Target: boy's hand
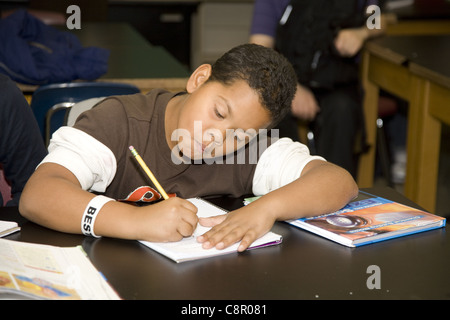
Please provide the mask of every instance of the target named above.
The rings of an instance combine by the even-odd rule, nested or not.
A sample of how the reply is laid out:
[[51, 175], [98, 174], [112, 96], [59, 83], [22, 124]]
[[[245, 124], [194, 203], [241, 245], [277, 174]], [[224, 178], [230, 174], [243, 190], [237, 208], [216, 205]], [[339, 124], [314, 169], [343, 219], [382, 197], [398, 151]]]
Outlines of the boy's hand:
[[237, 251], [241, 252], [247, 249], [252, 243], [271, 229], [276, 219], [270, 217], [270, 215], [250, 209], [250, 205], [224, 215], [207, 218], [200, 218], [199, 223], [203, 226], [212, 228], [211, 230], [202, 235], [197, 238], [198, 242], [203, 243], [203, 248], [207, 249], [212, 248], [223, 249], [237, 242], [241, 241]]
[[142, 207], [138, 208], [143, 215], [143, 220], [137, 220], [139, 224], [138, 227], [142, 233], [141, 239], [151, 241], [161, 242], [174, 241], [178, 241], [185, 237], [192, 235], [197, 225], [198, 219], [197, 214], [197, 207], [190, 202], [184, 199], [174, 197], [146, 207]]

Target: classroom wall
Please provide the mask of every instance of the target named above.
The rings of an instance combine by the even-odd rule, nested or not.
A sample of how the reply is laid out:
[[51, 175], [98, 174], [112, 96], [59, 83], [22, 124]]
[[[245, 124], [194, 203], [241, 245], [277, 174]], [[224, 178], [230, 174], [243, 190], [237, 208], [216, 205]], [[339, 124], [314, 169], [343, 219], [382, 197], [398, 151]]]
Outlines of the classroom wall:
[[142, 0], [140, 1], [110, 1], [108, 12], [108, 21], [126, 21], [135, 27], [151, 44], [163, 46], [181, 62], [192, 70], [200, 64], [213, 62], [226, 51], [239, 44], [248, 42], [249, 31], [253, 6], [253, 0], [245, 0], [235, 1], [231, 0], [175, 1], [160, 1]]

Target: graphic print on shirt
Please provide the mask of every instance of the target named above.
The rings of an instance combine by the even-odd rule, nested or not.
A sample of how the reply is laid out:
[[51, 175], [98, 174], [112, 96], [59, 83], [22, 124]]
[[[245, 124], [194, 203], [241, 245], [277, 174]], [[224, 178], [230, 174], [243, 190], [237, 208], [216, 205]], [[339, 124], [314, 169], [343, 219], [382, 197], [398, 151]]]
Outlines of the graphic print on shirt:
[[161, 199], [162, 198], [161, 194], [151, 187], [147, 186], [142, 186], [137, 188], [128, 195], [123, 201], [135, 202], [139, 202], [150, 203]]

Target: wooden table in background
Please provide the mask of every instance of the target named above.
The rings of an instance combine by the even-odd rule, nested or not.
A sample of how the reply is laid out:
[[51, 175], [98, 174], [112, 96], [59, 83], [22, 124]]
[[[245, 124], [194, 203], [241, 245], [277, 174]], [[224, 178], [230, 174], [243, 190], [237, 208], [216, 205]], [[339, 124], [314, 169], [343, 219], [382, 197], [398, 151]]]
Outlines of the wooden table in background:
[[[436, 203], [436, 198], [441, 130], [441, 123], [450, 124], [450, 36], [440, 35], [427, 35], [425, 36], [390, 36], [376, 39], [367, 43], [364, 53], [362, 69], [365, 92], [364, 109], [367, 128], [368, 143], [375, 147], [376, 135], [376, 121], [378, 109], [378, 95], [381, 88], [409, 102], [407, 145], [407, 166], [405, 186], [405, 195], [412, 200], [429, 211], [434, 211]], [[375, 158], [375, 149], [373, 146], [370, 151], [361, 157], [357, 183], [362, 187], [370, 187], [373, 183]]]

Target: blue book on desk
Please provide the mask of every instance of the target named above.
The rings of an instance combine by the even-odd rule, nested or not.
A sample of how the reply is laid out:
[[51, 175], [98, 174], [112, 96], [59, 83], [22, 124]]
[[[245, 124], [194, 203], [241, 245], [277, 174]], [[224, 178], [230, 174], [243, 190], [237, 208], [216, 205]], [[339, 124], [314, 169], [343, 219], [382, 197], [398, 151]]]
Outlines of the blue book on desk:
[[346, 246], [355, 247], [381, 241], [438, 228], [444, 227], [446, 223], [446, 219], [442, 217], [420, 210], [389, 200], [359, 191], [363, 198], [351, 202], [339, 211], [319, 216], [288, 221], [287, 222], [295, 226], [319, 235]]

